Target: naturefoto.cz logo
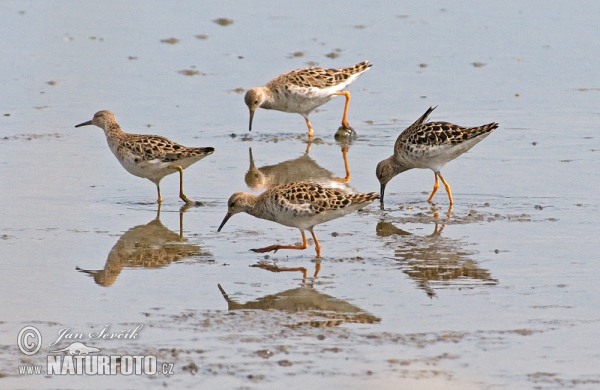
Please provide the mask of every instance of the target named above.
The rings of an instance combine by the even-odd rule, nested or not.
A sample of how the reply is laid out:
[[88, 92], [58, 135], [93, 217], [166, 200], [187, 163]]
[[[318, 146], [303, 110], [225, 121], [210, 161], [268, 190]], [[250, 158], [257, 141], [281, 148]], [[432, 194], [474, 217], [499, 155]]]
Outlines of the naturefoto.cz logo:
[[[102, 339], [136, 339], [143, 325], [138, 325], [134, 330], [123, 330], [119, 332], [111, 332], [108, 325], [99, 332], [90, 332], [87, 336], [82, 333], [72, 333], [69, 328], [61, 329], [58, 333], [58, 338], [47, 345], [56, 348], [60, 342], [71, 341], [66, 347], [47, 351], [56, 355], [47, 355], [46, 365], [19, 365], [19, 374], [24, 375], [129, 375], [173, 375], [173, 363], [164, 363], [159, 366], [154, 355], [102, 355], [100, 349], [76, 340], [87, 340], [88, 344], [91, 340]], [[35, 355], [40, 351], [42, 344], [42, 336], [39, 330], [32, 326], [26, 326], [19, 332], [17, 344], [21, 352], [29, 356]]]

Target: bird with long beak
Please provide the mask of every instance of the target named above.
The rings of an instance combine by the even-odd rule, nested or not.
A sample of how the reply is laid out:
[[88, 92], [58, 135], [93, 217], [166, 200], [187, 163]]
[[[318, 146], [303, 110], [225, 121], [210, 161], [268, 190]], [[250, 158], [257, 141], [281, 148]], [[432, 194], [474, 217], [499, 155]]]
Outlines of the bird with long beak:
[[321, 247], [313, 231], [314, 226], [343, 216], [354, 211], [362, 208], [379, 198], [378, 193], [354, 194], [348, 194], [334, 188], [325, 188], [318, 184], [310, 182], [297, 182], [271, 188], [258, 196], [243, 192], [234, 193], [228, 200], [228, 211], [218, 229], [219, 233], [230, 218], [237, 213], [244, 212], [256, 217], [276, 222], [283, 225], [297, 228], [301, 231], [302, 239], [302, 245], [274, 245], [251, 250], [258, 253], [263, 253], [272, 251], [276, 252], [280, 249], [290, 249], [301, 250], [306, 249], [308, 245], [305, 234], [306, 229], [310, 232], [314, 241], [317, 257], [321, 256], [320, 251]]
[[342, 69], [310, 68], [297, 69], [281, 75], [268, 82], [265, 86], [252, 88], [245, 94], [245, 103], [248, 107], [250, 112], [249, 131], [251, 131], [254, 114], [258, 108], [271, 109], [292, 113], [297, 113], [303, 116], [307, 124], [309, 140], [313, 140], [314, 132], [310, 122], [308, 116], [314, 109], [324, 104], [337, 95], [345, 95], [346, 101], [342, 121], [342, 128], [352, 130], [347, 121], [347, 115], [350, 99], [350, 93], [343, 90], [358, 78], [372, 66], [367, 60], [351, 67]]
[[394, 154], [388, 158], [378, 163], [376, 170], [376, 174], [380, 184], [381, 205], [383, 206], [385, 189], [388, 182], [397, 175], [412, 168], [428, 168], [434, 171], [435, 177], [434, 189], [428, 200], [430, 204], [439, 187], [438, 177], [446, 188], [451, 207], [453, 202], [450, 186], [441, 175], [441, 169], [445, 164], [463, 154], [485, 138], [499, 126], [496, 122], [476, 127], [463, 127], [446, 122], [425, 122], [435, 107], [430, 107], [424, 114], [398, 136], [394, 148]]
[[158, 194], [157, 203], [162, 204], [162, 199], [160, 189], [160, 182], [162, 178], [177, 171], [180, 173], [180, 198], [189, 205], [197, 203], [186, 196], [183, 191], [183, 170], [198, 161], [215, 152], [213, 147], [186, 147], [171, 141], [167, 138], [155, 135], [141, 135], [125, 133], [121, 128], [112, 112], [104, 110], [96, 113], [92, 120], [78, 124], [74, 127], [94, 125], [103, 129], [110, 149], [123, 167], [132, 175], [148, 179], [156, 185]]

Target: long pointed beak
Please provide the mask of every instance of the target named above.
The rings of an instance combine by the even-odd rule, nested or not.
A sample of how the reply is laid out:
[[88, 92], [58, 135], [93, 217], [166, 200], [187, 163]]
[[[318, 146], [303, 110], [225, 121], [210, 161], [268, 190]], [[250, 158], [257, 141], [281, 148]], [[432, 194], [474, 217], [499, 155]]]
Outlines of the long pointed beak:
[[252, 126], [253, 118], [255, 111], [250, 110], [252, 111], [250, 111], [249, 126], [249, 131], [253, 130], [252, 129]]
[[218, 232], [220, 232], [223, 227], [226, 223], [231, 217], [234, 214], [232, 214], [228, 212], [224, 218], [218, 229]]
[[75, 126], [76, 128], [79, 127], [90, 125], [92, 125], [92, 120], [90, 120], [79, 124]]

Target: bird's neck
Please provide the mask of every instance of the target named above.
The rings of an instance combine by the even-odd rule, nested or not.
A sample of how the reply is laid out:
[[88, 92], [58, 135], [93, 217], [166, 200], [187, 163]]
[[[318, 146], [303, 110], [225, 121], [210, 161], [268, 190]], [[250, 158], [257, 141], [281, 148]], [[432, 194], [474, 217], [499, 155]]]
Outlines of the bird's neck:
[[246, 202], [245, 202], [243, 211], [253, 216], [258, 217], [257, 212], [258, 214], [258, 209], [256, 206], [258, 197], [253, 195], [248, 194], [248, 197], [246, 198]]
[[122, 137], [125, 133], [124, 132], [121, 128], [119, 124], [115, 123], [116, 124], [107, 124], [103, 129], [105, 133], [107, 139], [113, 139]]
[[262, 90], [264, 98], [263, 102], [260, 105], [260, 107], [266, 109], [270, 109], [276, 104], [275, 99], [275, 97], [272, 90], [266, 87], [262, 87]]
[[399, 159], [398, 159], [393, 155], [389, 157], [390, 162], [393, 169], [394, 175], [397, 175], [408, 170], [412, 168]]

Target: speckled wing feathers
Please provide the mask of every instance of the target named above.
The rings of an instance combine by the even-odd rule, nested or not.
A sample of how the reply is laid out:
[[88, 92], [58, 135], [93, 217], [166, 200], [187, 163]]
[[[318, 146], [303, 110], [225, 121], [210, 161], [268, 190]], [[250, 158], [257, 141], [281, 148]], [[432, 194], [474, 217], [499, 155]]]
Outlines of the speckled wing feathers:
[[489, 133], [497, 128], [498, 124], [493, 122], [485, 125], [474, 127], [463, 127], [446, 122], [435, 122], [425, 123], [429, 114], [436, 108], [429, 108], [426, 113], [405, 130], [399, 137], [397, 141], [397, 147], [401, 145], [441, 146], [446, 145], [456, 145], [485, 133]]
[[342, 69], [310, 68], [304, 68], [295, 70], [284, 74], [277, 77], [268, 83], [267, 87], [282, 85], [286, 85], [295, 87], [310, 88], [310, 87], [325, 88], [332, 87], [341, 84], [349, 79], [353, 75], [362, 73], [372, 66], [367, 60], [351, 67]]
[[351, 205], [367, 204], [379, 198], [379, 194], [375, 193], [359, 194], [347, 194], [337, 189], [329, 188], [325, 188], [316, 183], [300, 182], [277, 187], [267, 191], [272, 200], [281, 207], [293, 209], [300, 214], [311, 215], [318, 214], [327, 211], [339, 210]]
[[168, 162], [179, 161], [187, 158], [200, 156], [204, 157], [214, 152], [214, 148], [210, 147], [185, 147], [160, 136], [150, 135], [145, 135], [127, 134], [127, 138], [122, 140], [120, 148], [127, 148], [143, 161], [148, 161], [158, 159], [164, 162]]

